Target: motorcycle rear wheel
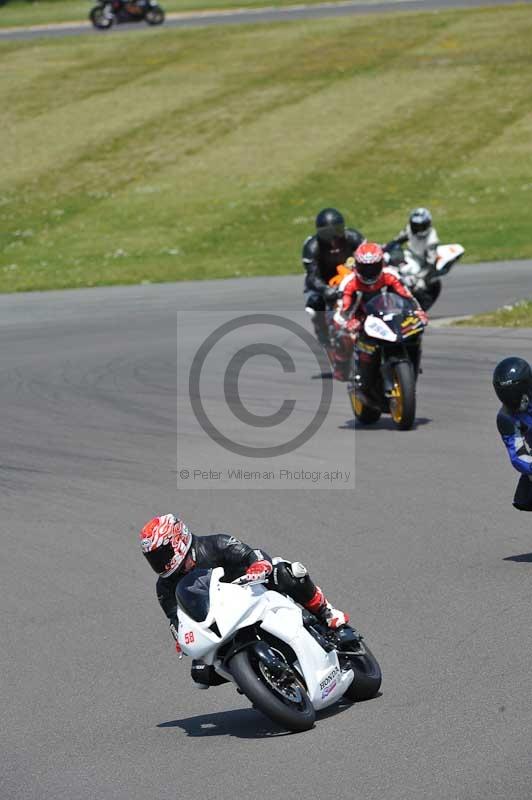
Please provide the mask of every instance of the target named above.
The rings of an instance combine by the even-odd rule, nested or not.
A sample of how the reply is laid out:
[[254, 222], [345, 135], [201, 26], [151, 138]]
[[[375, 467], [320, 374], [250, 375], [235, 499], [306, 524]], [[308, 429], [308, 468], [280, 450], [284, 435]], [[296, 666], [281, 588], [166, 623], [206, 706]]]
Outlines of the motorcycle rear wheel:
[[363, 652], [359, 655], [355, 654], [349, 657], [350, 667], [354, 673], [354, 679], [345, 694], [347, 698], [356, 702], [360, 702], [368, 700], [376, 696], [379, 691], [382, 681], [382, 674], [378, 661], [366, 645], [362, 643]]
[[286, 694], [274, 688], [275, 685], [273, 675], [270, 683], [266, 672], [260, 670], [259, 661], [254, 659], [248, 650], [243, 650], [234, 655], [229, 664], [229, 669], [238, 686], [255, 707], [270, 719], [284, 728], [296, 732], [300, 732], [308, 730], [313, 727], [315, 720], [315, 710], [304, 688], [294, 674], [294, 687], [297, 687], [297, 701], [291, 702]]
[[95, 28], [102, 30], [105, 30], [111, 28], [114, 22], [114, 15], [108, 15], [103, 5], [97, 5], [90, 10], [89, 18]]
[[414, 372], [412, 365], [409, 361], [400, 361], [394, 365], [393, 370], [394, 383], [391, 396], [389, 400], [390, 414], [394, 423], [399, 430], [407, 430], [411, 429], [415, 420], [416, 408], [416, 384]]
[[431, 308], [438, 298], [441, 291], [442, 285], [441, 280], [438, 279], [432, 282], [427, 289], [419, 290], [414, 293], [423, 310], [426, 311]]
[[349, 388], [348, 391], [353, 412], [356, 419], [363, 424], [375, 424], [380, 418], [381, 414], [380, 410], [363, 404], [360, 398], [357, 396], [354, 388]]
[[145, 18], [147, 23], [150, 25], [158, 25], [163, 23], [165, 18], [164, 12], [162, 8], [158, 6], [153, 6], [147, 10]]

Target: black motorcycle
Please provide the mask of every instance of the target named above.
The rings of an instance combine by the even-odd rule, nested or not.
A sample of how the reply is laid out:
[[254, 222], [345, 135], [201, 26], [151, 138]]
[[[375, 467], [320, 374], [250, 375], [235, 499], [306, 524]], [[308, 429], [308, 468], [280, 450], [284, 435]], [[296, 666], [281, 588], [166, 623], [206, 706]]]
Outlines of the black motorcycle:
[[134, 2], [125, 2], [121, 0], [102, 0], [90, 10], [89, 19], [95, 27], [102, 30], [111, 28], [115, 24], [145, 21], [148, 25], [158, 25], [164, 23], [165, 15], [163, 9], [153, 0], [138, 0]]
[[[416, 314], [416, 307], [412, 301], [392, 293], [383, 293], [366, 302], [367, 315], [354, 347], [352, 369], [348, 386], [348, 392], [355, 418], [366, 425], [377, 422], [382, 413], [389, 413], [396, 427], [401, 430], [409, 430], [414, 425], [416, 410], [416, 382], [420, 370], [421, 350], [421, 338], [426, 324]], [[365, 374], [363, 383], [358, 366], [361, 358], [371, 359], [372, 375]]]

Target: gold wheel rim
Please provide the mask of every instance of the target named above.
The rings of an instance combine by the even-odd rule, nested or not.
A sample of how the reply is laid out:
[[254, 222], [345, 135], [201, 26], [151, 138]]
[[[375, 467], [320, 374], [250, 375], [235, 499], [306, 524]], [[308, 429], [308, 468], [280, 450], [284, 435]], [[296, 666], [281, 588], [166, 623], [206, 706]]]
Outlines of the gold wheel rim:
[[350, 392], [350, 398], [353, 412], [356, 416], [360, 416], [363, 410], [363, 404], [361, 400], [356, 396], [356, 392], [354, 390]]
[[403, 416], [403, 398], [401, 386], [396, 378], [390, 397], [390, 411], [392, 418], [395, 423], [401, 423]]

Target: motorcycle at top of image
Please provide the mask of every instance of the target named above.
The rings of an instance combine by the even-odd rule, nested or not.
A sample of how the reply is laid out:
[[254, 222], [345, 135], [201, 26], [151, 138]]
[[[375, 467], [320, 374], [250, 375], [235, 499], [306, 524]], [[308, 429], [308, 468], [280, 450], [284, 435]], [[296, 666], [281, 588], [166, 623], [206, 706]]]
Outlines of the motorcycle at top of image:
[[290, 731], [305, 731], [313, 726], [317, 712], [346, 698], [353, 702], [374, 698], [379, 691], [382, 678], [379, 665], [360, 634], [347, 624], [334, 631], [285, 595], [266, 588], [263, 580], [250, 581], [246, 576], [230, 583], [224, 581], [224, 569], [218, 567], [210, 570], [196, 568], [179, 581], [176, 591], [178, 610], [178, 642], [184, 654], [193, 657], [192, 676], [202, 689], [232, 681], [240, 693], [245, 695], [255, 707], [277, 724]]
[[126, 2], [122, 0], [100, 0], [90, 11], [89, 18], [95, 28], [102, 30], [109, 29], [115, 24], [140, 22], [144, 21], [150, 25], [158, 25], [163, 23], [165, 18], [164, 10], [159, 6], [155, 0], [135, 0], [135, 2]]
[[[420, 372], [421, 350], [421, 340], [426, 324], [417, 314], [416, 307], [411, 300], [390, 292], [382, 292], [365, 304], [366, 314], [362, 329], [356, 337], [352, 360], [350, 377], [347, 388], [355, 418], [363, 424], [372, 424], [378, 421], [383, 413], [389, 413], [395, 426], [400, 430], [409, 430], [414, 426], [416, 414], [416, 383]], [[371, 365], [366, 371], [363, 382], [361, 378], [361, 360]]]
[[436, 249], [436, 259], [433, 265], [407, 248], [405, 250], [398, 244], [388, 250], [388, 263], [397, 270], [402, 280], [414, 295], [424, 310], [428, 310], [435, 302], [439, 296], [442, 287], [441, 278], [449, 273], [452, 267], [458, 262], [465, 252], [464, 247], [458, 243], [438, 245]]

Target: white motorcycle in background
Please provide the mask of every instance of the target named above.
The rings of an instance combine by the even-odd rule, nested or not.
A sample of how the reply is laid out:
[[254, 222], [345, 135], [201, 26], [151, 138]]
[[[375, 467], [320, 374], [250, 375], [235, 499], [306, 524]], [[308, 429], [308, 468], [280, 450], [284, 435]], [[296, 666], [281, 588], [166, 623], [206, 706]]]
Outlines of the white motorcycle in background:
[[267, 589], [261, 581], [248, 582], [241, 578], [231, 583], [223, 582], [224, 570], [219, 567], [212, 570], [195, 569], [181, 579], [176, 590], [178, 609], [178, 641], [184, 653], [201, 662], [192, 666], [193, 678], [204, 688], [232, 681], [255, 707], [276, 723], [291, 731], [303, 731], [313, 727], [316, 712], [330, 706], [345, 697], [353, 701], [370, 699], [378, 693], [382, 680], [380, 667], [359, 633], [347, 625], [334, 632], [285, 595]]
[[398, 271], [402, 280], [414, 295], [424, 310], [428, 310], [437, 299], [441, 291], [441, 278], [449, 273], [451, 269], [463, 255], [466, 250], [459, 244], [438, 245], [436, 263], [432, 265], [426, 263], [408, 249], [403, 250], [399, 247], [390, 253], [390, 262]]

